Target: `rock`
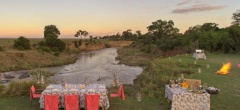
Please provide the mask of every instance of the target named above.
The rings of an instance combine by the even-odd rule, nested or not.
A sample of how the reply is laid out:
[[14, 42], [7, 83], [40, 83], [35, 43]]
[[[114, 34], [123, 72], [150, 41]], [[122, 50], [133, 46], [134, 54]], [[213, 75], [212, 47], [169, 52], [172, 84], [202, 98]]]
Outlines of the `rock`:
[[14, 76], [3, 74], [3, 77], [7, 79], [11, 79], [16, 78]]
[[30, 77], [31, 76], [27, 73], [22, 73], [19, 77], [19, 79], [22, 79]]

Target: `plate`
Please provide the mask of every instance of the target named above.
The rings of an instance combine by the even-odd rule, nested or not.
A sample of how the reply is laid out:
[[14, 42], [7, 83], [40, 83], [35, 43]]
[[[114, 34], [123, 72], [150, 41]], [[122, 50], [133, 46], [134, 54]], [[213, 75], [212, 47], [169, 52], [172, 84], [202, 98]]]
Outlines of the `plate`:
[[53, 89], [53, 87], [54, 86], [50, 85], [45, 88], [47, 89]]
[[59, 92], [59, 89], [54, 89], [51, 91], [55, 92]]
[[106, 87], [104, 86], [99, 86], [98, 88], [102, 89], [106, 89]]

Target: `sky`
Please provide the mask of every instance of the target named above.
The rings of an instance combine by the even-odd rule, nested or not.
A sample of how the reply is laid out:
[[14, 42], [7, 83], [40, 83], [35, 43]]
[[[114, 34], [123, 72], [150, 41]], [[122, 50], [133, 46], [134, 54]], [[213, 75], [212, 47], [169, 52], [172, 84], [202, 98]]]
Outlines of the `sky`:
[[44, 27], [48, 25], [55, 25], [61, 33], [60, 38], [74, 38], [74, 34], [79, 30], [85, 30], [89, 32], [89, 35], [98, 36], [111, 35], [121, 33], [126, 30], [131, 29], [133, 33], [140, 29], [142, 33], [147, 33], [147, 26], [151, 25], [151, 23], [160, 19], [163, 20], [173, 20], [175, 27], [179, 29], [182, 34], [190, 27], [197, 25], [201, 25], [208, 22], [217, 23], [220, 28], [222, 28], [230, 26], [232, 21], [232, 14], [238, 10], [240, 10], [240, 0], [0, 0], [0, 38], [16, 38], [20, 36], [24, 36], [28, 38], [43, 38]]

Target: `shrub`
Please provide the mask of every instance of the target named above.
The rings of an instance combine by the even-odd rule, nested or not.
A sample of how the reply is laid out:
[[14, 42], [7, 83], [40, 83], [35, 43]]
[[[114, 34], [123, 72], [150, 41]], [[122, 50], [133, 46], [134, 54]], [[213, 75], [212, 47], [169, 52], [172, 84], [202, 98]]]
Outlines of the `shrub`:
[[5, 51], [1, 46], [0, 47], [0, 51]]
[[55, 51], [54, 56], [58, 56], [56, 57], [60, 56], [60, 52], [56, 52]]
[[5, 96], [29, 96], [29, 91], [32, 85], [34, 85], [36, 89], [40, 88], [42, 88], [40, 87], [45, 88], [46, 85], [41, 85], [36, 83], [38, 82], [35, 81], [32, 81], [28, 82], [10, 82], [8, 86], [6, 87], [0, 86], [0, 88], [3, 88], [1, 92], [3, 93], [0, 95]]
[[38, 42], [38, 44], [41, 48], [43, 46], [47, 46], [47, 45], [45, 41], [42, 41]]
[[16, 40], [14, 42], [14, 48], [20, 50], [26, 50], [30, 49], [31, 44], [30, 46], [30, 40], [22, 36], [21, 36]]
[[112, 46], [110, 44], [106, 43], [105, 42], [105, 46], [106, 48], [110, 48]]
[[48, 34], [45, 38], [47, 46], [50, 47], [51, 50], [57, 52], [58, 51], [62, 52], [64, 49], [65, 51], [66, 45], [62, 40], [58, 39], [54, 36], [52, 34]]
[[49, 53], [51, 52], [50, 48], [46, 46], [40, 46], [42, 47], [38, 47], [37, 50], [40, 51], [46, 52]]
[[28, 73], [34, 77], [32, 78], [36, 78], [37, 80], [37, 76], [41, 74], [42, 75], [47, 78], [48, 77], [52, 76], [56, 73], [53, 73], [49, 71], [38, 69], [34, 69], [32, 70]]
[[78, 41], [74, 40], [74, 44], [75, 48], [79, 48], [79, 44]]

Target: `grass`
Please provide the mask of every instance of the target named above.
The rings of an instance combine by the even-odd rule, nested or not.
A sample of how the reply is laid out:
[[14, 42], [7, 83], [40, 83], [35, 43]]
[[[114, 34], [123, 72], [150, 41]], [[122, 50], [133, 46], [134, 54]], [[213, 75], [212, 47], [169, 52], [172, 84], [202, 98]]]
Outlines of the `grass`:
[[[160, 97], [160, 99], [164, 100], [164, 86], [170, 78], [176, 80], [180, 75], [182, 70], [189, 70], [194, 74], [189, 75], [185, 75], [186, 78], [199, 79], [202, 81], [202, 84], [207, 83], [208, 86], [213, 86], [221, 90], [219, 94], [215, 95], [211, 95], [211, 110], [233, 110], [240, 109], [239, 101], [240, 99], [240, 71], [238, 67], [237, 69], [237, 64], [240, 63], [240, 54], [233, 54], [211, 53], [206, 53], [208, 59], [204, 60], [202, 59], [196, 60], [192, 58], [192, 54], [174, 56], [169, 58], [157, 58], [153, 55], [144, 53], [137, 49], [127, 47], [118, 51], [119, 53], [120, 60], [123, 60], [125, 64], [135, 65], [139, 65], [139, 66], [143, 65], [144, 70], [137, 78], [134, 82], [135, 86], [137, 86], [146, 97], [154, 97], [152, 98]], [[222, 67], [223, 63], [226, 63], [229, 62], [232, 64], [230, 74], [226, 75], [217, 75], [216, 72]], [[149, 63], [142, 64], [143, 60], [149, 61]], [[199, 68], [201, 69], [201, 73], [197, 73]], [[179, 74], [172, 74], [177, 71]], [[211, 68], [206, 68], [208, 64]], [[167, 104], [169, 105], [164, 108], [167, 108], [171, 104]], [[194, 65], [194, 61], [198, 62]]]
[[[68, 46], [69, 50], [67, 52], [67, 50], [61, 53], [56, 53], [52, 52], [48, 53], [49, 52], [36, 51], [36, 47], [31, 49], [32, 50], [21, 51], [13, 49], [14, 41], [17, 38], [1, 38], [0, 41], [0, 47], [1, 47], [6, 51], [0, 51], [0, 57], [3, 59], [0, 59], [0, 72], [14, 71], [17, 70], [27, 70], [37, 68], [48, 67], [59, 66], [74, 63], [77, 59], [77, 54], [78, 54], [82, 51], [94, 50], [98, 50], [104, 48], [105, 48], [105, 43], [107, 43], [113, 47], [120, 46], [125, 46], [130, 45], [131, 41], [99, 41], [95, 43], [91, 42], [91, 45], [86, 46], [85, 44], [87, 42], [83, 42], [83, 44], [81, 47], [81, 50], [76, 49], [74, 46], [73, 41], [77, 39], [62, 39]], [[32, 44], [36, 44], [39, 42], [43, 40], [44, 39], [38, 38], [31, 38], [29, 39], [32, 46]]]
[[[240, 72], [238, 67], [237, 69], [237, 65], [239, 62], [240, 54], [207, 54], [207, 60], [197, 60], [197, 64], [200, 66], [192, 69], [196, 72], [196, 73], [189, 76], [187, 77], [197, 79], [201, 79], [203, 84], [207, 82], [208, 86], [213, 86], [220, 89], [221, 90], [219, 94], [217, 95], [211, 95], [211, 109], [216, 110], [233, 110], [237, 108], [239, 109], [240, 107], [239, 103], [240, 97]], [[230, 74], [226, 75], [217, 75], [216, 72], [217, 71], [222, 67], [223, 63], [226, 63], [229, 62], [232, 64], [230, 72]], [[184, 56], [175, 57], [171, 59], [176, 61], [181, 58], [183, 62], [190, 62], [188, 63], [195, 61], [189, 56], [191, 55], [187, 56], [182, 55]], [[201, 68], [202, 72], [197, 74], [198, 68]], [[210, 68], [205, 67], [208, 63], [210, 66]]]
[[[121, 104], [112, 104], [110, 108], [107, 110], [165, 110], [161, 104], [162, 103], [155, 103], [160, 101], [160, 99], [144, 98], [143, 97], [142, 101], [138, 102], [135, 98], [131, 97], [125, 97], [128, 98], [124, 101], [121, 101]], [[4, 98], [0, 98], [0, 105], [2, 110], [39, 110], [40, 108], [39, 99], [33, 99], [32, 106], [31, 106], [29, 97], [2, 97]], [[116, 101], [116, 99], [113, 99], [113, 101]]]
[[[193, 67], [195, 59], [192, 58], [192, 55], [188, 54], [189, 55], [181, 55], [169, 58], [157, 59], [150, 61], [156, 66], [153, 66], [154, 71], [165, 73], [160, 71], [159, 65], [164, 63], [170, 65], [166, 68], [171, 68], [171, 63], [175, 69], [182, 69], [187, 68], [194, 72], [193, 74], [189, 75], [185, 75], [186, 78], [190, 78], [199, 79], [202, 81], [202, 84], [206, 83], [210, 86], [213, 86], [221, 90], [219, 94], [215, 95], [211, 95], [211, 110], [235, 110], [240, 108], [239, 102], [240, 98], [240, 75], [239, 68], [237, 68], [237, 64], [239, 60], [239, 54], [207, 54], [207, 60], [203, 60], [201, 59], [197, 60], [197, 65]], [[122, 105], [112, 104], [109, 110], [170, 110], [170, 104], [168, 104], [162, 93], [158, 93], [161, 95], [160, 98], [153, 97], [151, 98], [148, 96], [144, 96], [141, 102], [137, 101], [134, 96], [126, 96], [126, 100], [121, 102]], [[31, 108], [29, 101], [29, 97], [4, 97], [0, 99], [0, 105], [3, 109], [10, 110], [14, 110], [20, 108], [23, 110], [32, 110], [39, 109], [39, 104], [36, 98]], [[226, 75], [217, 75], [215, 72], [221, 68], [222, 64], [227, 62], [231, 62], [232, 66], [230, 72], [230, 74]], [[201, 68], [201, 73], [198, 73], [198, 68]], [[205, 67], [209, 63], [210, 68]], [[170, 78], [176, 78], [177, 80], [178, 76]], [[164, 91], [164, 88], [158, 90]], [[125, 88], [127, 93], [127, 88]], [[178, 60], [181, 59], [181, 62]], [[179, 64], [181, 65], [174, 65]]]

